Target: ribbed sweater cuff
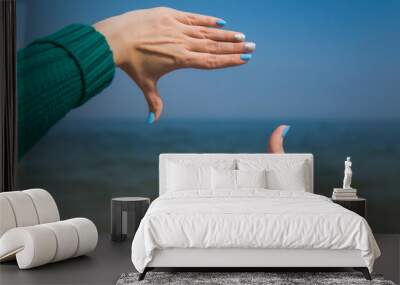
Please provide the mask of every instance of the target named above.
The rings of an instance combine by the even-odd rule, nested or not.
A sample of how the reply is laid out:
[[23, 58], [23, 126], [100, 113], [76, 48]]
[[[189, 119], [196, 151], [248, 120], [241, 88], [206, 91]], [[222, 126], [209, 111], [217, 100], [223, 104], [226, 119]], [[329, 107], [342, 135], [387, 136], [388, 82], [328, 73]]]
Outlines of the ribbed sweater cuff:
[[82, 93], [81, 98], [77, 106], [81, 105], [110, 84], [113, 78], [115, 71], [115, 67], [112, 52], [104, 36], [98, 32], [91, 26], [79, 24], [72, 24], [49, 36], [39, 39], [32, 43], [51, 43], [66, 50], [73, 59], [79, 68], [82, 82]]

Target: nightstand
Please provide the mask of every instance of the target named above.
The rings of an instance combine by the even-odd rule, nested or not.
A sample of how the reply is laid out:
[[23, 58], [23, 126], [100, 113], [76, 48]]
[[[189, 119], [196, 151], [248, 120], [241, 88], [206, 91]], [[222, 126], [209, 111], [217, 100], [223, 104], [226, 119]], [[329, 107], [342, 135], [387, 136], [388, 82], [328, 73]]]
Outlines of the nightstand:
[[113, 198], [111, 201], [111, 237], [113, 241], [122, 241], [133, 238], [139, 226], [141, 220], [144, 216], [150, 204], [150, 199], [145, 197], [120, 197], [118, 198]]
[[365, 218], [366, 219], [367, 218], [366, 199], [362, 198], [352, 199], [334, 199], [330, 198], [333, 202], [338, 204], [347, 209], [352, 211]]

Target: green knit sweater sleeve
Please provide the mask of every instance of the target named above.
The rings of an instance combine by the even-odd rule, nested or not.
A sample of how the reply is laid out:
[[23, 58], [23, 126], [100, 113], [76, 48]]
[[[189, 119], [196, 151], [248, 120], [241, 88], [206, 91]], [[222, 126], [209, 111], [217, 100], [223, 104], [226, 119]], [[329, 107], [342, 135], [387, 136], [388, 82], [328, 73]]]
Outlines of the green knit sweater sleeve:
[[17, 57], [18, 110], [18, 133], [19, 157], [21, 157], [56, 123], [72, 109], [81, 105], [109, 85], [114, 77], [115, 67], [111, 50], [104, 36], [96, 31], [93, 27], [79, 24], [72, 24], [49, 36], [37, 40], [25, 48], [19, 51]]

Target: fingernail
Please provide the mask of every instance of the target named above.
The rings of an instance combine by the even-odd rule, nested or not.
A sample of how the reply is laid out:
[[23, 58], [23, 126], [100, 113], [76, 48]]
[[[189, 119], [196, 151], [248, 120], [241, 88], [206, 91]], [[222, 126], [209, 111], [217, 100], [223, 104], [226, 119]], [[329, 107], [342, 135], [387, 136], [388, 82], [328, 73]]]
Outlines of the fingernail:
[[222, 27], [226, 25], [226, 21], [225, 21], [221, 19], [217, 21], [216, 24], [221, 27]]
[[241, 54], [240, 57], [241, 60], [246, 61], [250, 60], [252, 57], [252, 55], [250, 54]]
[[240, 41], [244, 41], [246, 37], [244, 34], [240, 33], [239, 34], [235, 34], [234, 37], [235, 40]]
[[155, 115], [154, 112], [149, 112], [147, 119], [147, 123], [150, 124], [152, 124], [153, 123], [155, 119]]
[[282, 137], [286, 137], [286, 136], [290, 129], [290, 126], [285, 126], [285, 127], [282, 133]]
[[256, 47], [256, 44], [253, 42], [246, 42], [244, 45], [246, 51], [254, 51]]

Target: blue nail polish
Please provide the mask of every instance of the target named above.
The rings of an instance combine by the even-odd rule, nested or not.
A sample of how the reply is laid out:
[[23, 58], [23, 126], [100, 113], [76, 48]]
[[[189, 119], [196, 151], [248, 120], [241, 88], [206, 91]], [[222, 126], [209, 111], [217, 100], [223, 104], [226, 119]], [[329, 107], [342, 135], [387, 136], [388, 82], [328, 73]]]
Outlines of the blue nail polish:
[[152, 124], [153, 123], [155, 119], [155, 115], [154, 112], [149, 112], [148, 116], [147, 121], [148, 124]]
[[226, 25], [226, 21], [225, 21], [221, 19], [222, 20], [219, 20], [215, 23], [219, 26], [222, 27]]
[[251, 59], [252, 57], [252, 55], [250, 54], [241, 54], [240, 57], [241, 60], [247, 61]]
[[283, 131], [282, 133], [282, 137], [286, 137], [286, 136], [290, 129], [290, 126], [286, 126]]

